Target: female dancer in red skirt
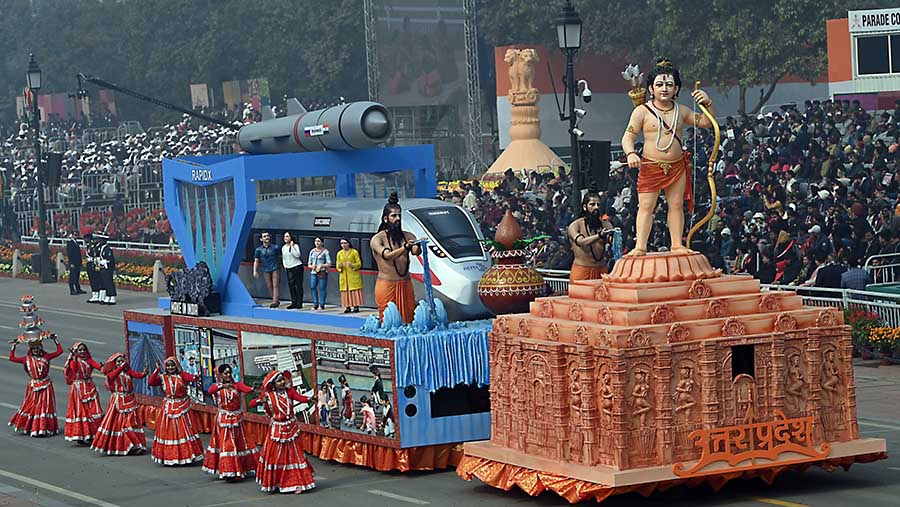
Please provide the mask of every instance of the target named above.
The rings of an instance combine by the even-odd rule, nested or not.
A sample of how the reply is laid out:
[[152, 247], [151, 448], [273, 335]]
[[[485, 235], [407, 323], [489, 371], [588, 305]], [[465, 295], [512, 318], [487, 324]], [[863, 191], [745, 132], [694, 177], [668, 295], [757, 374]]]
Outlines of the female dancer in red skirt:
[[146, 451], [146, 439], [137, 414], [137, 403], [133, 391], [133, 378], [144, 378], [148, 371], [138, 372], [130, 369], [123, 353], [115, 353], [109, 357], [102, 367], [102, 371], [107, 377], [105, 384], [111, 395], [106, 412], [94, 437], [91, 447], [95, 451], [108, 455], [126, 455], [130, 453], [140, 454]]
[[193, 429], [190, 414], [191, 401], [187, 393], [187, 384], [198, 381], [199, 377], [182, 371], [179, 362], [171, 356], [164, 360], [163, 372], [161, 375], [159, 363], [147, 381], [150, 386], [162, 386], [165, 399], [160, 416], [158, 420], [151, 452], [153, 461], [166, 466], [189, 464], [203, 459], [203, 448], [198, 433]]
[[68, 402], [64, 435], [66, 441], [75, 441], [81, 445], [88, 445], [99, 427], [103, 412], [99, 399], [97, 388], [91, 378], [93, 369], [101, 370], [101, 365], [94, 360], [85, 344], [77, 341], [72, 348], [64, 367], [66, 382], [71, 385]]
[[264, 492], [299, 493], [316, 487], [312, 467], [305, 457], [300, 438], [300, 429], [294, 410], [294, 402], [307, 403], [314, 403], [316, 399], [303, 396], [290, 387], [290, 372], [272, 371], [265, 377], [260, 397], [250, 402], [250, 408], [262, 405], [271, 418], [268, 439], [264, 442], [259, 460], [256, 479]]
[[49, 364], [51, 360], [61, 355], [63, 350], [55, 335], [49, 335], [58, 349], [54, 352], [46, 354], [40, 341], [33, 341], [29, 343], [29, 350], [25, 356], [16, 356], [15, 348], [19, 341], [13, 341], [9, 354], [10, 361], [22, 364], [30, 379], [26, 385], [25, 394], [20, 408], [12, 417], [8, 423], [17, 431], [35, 437], [41, 437], [55, 435], [58, 431], [58, 424], [56, 412], [55, 395], [49, 375]]
[[216, 422], [206, 452], [203, 465], [203, 470], [222, 479], [231, 480], [241, 479], [248, 475], [255, 475], [258, 464], [258, 452], [255, 444], [248, 441], [243, 428], [243, 413], [241, 409], [241, 395], [251, 393], [254, 389], [233, 379], [232, 368], [227, 364], [220, 364], [217, 369], [218, 383], [211, 385], [208, 391], [216, 401], [218, 408]]

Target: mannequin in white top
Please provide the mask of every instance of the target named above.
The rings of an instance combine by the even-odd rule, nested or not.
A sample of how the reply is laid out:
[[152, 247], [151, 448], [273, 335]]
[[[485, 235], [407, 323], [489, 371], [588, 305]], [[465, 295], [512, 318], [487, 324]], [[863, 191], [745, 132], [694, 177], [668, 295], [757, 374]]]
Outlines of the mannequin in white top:
[[282, 262], [287, 274], [288, 287], [291, 295], [291, 304], [286, 308], [291, 309], [298, 309], [302, 308], [303, 291], [303, 278], [304, 264], [299, 245], [294, 241], [291, 232], [285, 232], [283, 237], [284, 243], [282, 247]]

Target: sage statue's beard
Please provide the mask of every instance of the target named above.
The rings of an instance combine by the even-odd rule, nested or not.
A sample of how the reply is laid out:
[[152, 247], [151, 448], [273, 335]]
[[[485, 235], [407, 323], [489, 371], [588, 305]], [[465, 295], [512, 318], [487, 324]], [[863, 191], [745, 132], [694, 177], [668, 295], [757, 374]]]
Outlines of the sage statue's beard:
[[392, 244], [401, 245], [405, 243], [406, 239], [404, 234], [402, 230], [401, 221], [399, 220], [393, 223], [388, 222], [386, 230], [387, 235]]
[[591, 212], [586, 216], [585, 221], [587, 226], [590, 231], [599, 231], [602, 226], [601, 216], [599, 210], [594, 210], [596, 211]]

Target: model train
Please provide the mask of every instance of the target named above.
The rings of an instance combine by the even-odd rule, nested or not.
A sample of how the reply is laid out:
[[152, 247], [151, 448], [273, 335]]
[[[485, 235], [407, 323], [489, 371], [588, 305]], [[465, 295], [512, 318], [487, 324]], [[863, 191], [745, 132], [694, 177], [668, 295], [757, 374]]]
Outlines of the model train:
[[[314, 244], [315, 237], [322, 238], [333, 259], [340, 247], [340, 239], [346, 237], [360, 253], [363, 265], [361, 271], [366, 305], [374, 307], [374, 286], [378, 273], [369, 241], [378, 229], [385, 200], [348, 198], [306, 198], [289, 196], [271, 199], [258, 203], [251, 236], [244, 251], [239, 275], [253, 297], [265, 298], [270, 297], [261, 277], [255, 280], [251, 275], [255, 248], [259, 246], [261, 232], [270, 232], [274, 244], [281, 245], [285, 230], [291, 232], [305, 257]], [[467, 320], [489, 317], [490, 313], [482, 304], [477, 293], [477, 285], [482, 275], [492, 264], [480, 241], [483, 237], [472, 214], [457, 205], [434, 199], [405, 199], [400, 202], [403, 208], [402, 228], [419, 238], [428, 237], [429, 264], [434, 293], [445, 305], [451, 320]], [[418, 300], [424, 298], [423, 260], [420, 256], [411, 260], [410, 271]], [[340, 305], [340, 298], [337, 271], [331, 268], [326, 303]], [[309, 277], [304, 280], [304, 299], [309, 300]], [[286, 276], [281, 276], [281, 294], [287, 296]]]

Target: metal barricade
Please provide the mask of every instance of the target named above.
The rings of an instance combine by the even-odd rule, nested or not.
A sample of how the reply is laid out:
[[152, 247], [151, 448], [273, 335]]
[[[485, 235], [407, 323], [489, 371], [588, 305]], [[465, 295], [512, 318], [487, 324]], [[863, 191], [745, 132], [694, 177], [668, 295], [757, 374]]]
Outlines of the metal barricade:
[[81, 139], [84, 144], [95, 143], [101, 143], [116, 139], [118, 130], [116, 127], [107, 127], [105, 128], [99, 128], [85, 129], [82, 134]]
[[[181, 251], [179, 245], [149, 243], [122, 241], [109, 241], [108, 244], [115, 250], [143, 251], [150, 252], [159, 252], [176, 254], [180, 255]], [[69, 238], [59, 237], [48, 237], [48, 241], [51, 246], [64, 246]], [[20, 242], [24, 244], [38, 244], [38, 239], [30, 235], [21, 235]]]
[[881, 254], [870, 256], [862, 267], [872, 275], [874, 285], [878, 285], [896, 283], [900, 280], [900, 253], [892, 253], [888, 254]]
[[138, 121], [124, 121], [118, 126], [116, 134], [119, 141], [124, 141], [128, 136], [140, 134], [144, 133], [144, 129]]

